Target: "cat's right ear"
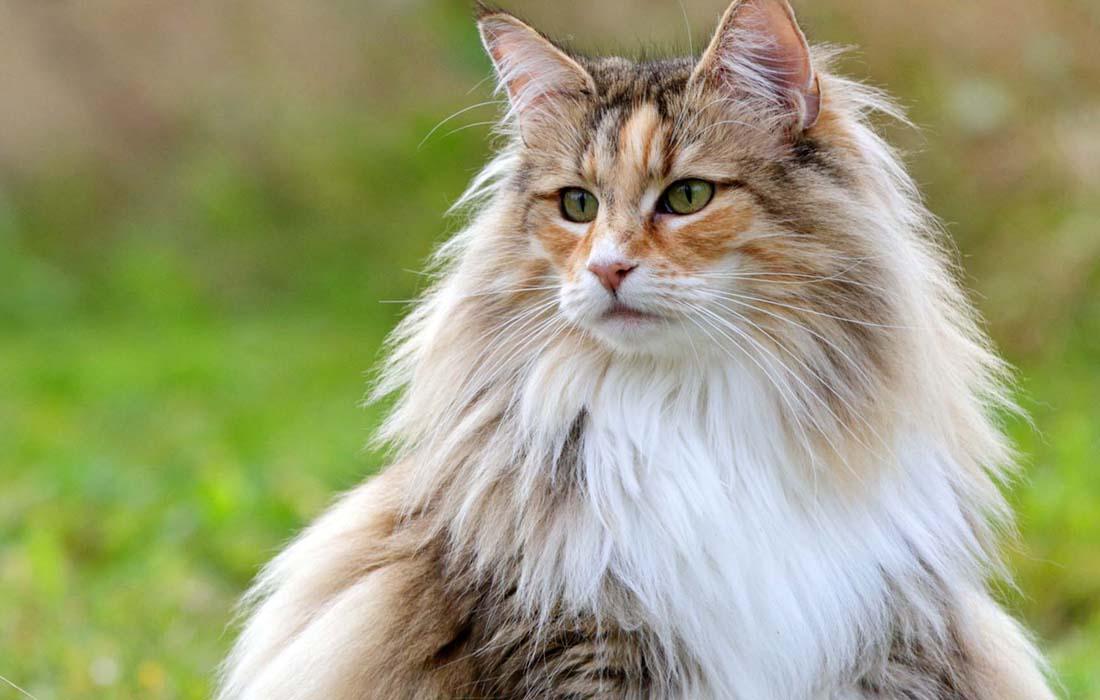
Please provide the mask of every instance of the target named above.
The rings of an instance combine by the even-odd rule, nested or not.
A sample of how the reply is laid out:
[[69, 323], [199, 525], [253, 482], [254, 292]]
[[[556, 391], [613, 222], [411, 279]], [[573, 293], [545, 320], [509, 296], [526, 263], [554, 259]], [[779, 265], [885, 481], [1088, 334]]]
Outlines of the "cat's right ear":
[[787, 0], [734, 0], [722, 19], [710, 45], [698, 63], [692, 77], [693, 83], [706, 83], [733, 98], [754, 97], [768, 115], [774, 117], [777, 125], [800, 132], [813, 126], [819, 116], [822, 100], [820, 85], [812, 63], [810, 48]]
[[578, 62], [538, 32], [517, 18], [505, 12], [479, 7], [478, 26], [483, 43], [493, 63], [502, 88], [506, 91], [511, 107], [510, 114], [517, 119], [522, 133], [525, 134], [540, 123], [552, 122], [561, 111], [560, 101], [576, 99], [595, 94], [596, 86], [591, 76]]

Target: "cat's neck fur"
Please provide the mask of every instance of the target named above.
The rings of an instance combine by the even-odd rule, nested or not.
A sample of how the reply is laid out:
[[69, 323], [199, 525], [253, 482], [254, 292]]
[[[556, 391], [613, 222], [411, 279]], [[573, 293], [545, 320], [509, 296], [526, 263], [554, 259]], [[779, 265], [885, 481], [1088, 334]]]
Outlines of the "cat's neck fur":
[[[847, 672], [867, 647], [888, 642], [879, 638], [893, 607], [935, 606], [942, 581], [978, 582], [983, 550], [967, 514], [972, 510], [949, 449], [909, 425], [890, 437], [889, 447], [874, 448], [875, 468], [816, 463], [783, 418], [784, 401], [766, 375], [746, 359], [701, 356], [683, 362], [614, 355], [566, 337], [548, 347], [497, 396], [488, 393], [435, 449], [466, 469], [459, 478], [437, 458], [426, 459], [420, 488], [440, 510], [439, 525], [489, 578], [505, 573], [535, 616], [560, 608], [580, 614], [606, 615], [604, 597], [609, 583], [628, 591], [643, 622], [669, 649], [680, 648], [698, 665], [696, 681], [721, 697], [802, 697], [812, 692], [811, 683]], [[465, 481], [461, 492], [445, 487], [455, 477]]]

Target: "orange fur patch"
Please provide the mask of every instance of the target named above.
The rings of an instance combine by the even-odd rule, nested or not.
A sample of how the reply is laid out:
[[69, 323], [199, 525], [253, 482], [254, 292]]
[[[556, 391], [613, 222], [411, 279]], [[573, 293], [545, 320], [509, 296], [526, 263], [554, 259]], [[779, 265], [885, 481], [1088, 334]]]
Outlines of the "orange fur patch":
[[663, 266], [679, 271], [695, 271], [715, 262], [727, 253], [739, 235], [748, 229], [756, 218], [751, 205], [746, 206], [736, 202], [724, 205], [716, 201], [711, 203], [702, 213], [704, 217], [671, 231], [659, 218], [652, 223], [649, 235], [641, 239], [646, 246], [645, 257], [652, 257]]

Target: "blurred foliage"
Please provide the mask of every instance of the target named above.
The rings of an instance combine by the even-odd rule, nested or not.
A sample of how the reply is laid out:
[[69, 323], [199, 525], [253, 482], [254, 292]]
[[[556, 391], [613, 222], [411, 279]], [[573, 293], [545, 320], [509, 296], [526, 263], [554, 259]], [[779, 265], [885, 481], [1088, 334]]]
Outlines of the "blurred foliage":
[[[460, 223], [442, 215], [488, 152], [492, 103], [474, 108], [431, 130], [446, 116], [490, 98], [487, 69], [464, 2], [301, 0], [83, 3], [13, 0], [0, 6], [0, 76], [8, 107], [0, 118], [0, 404], [0, 673], [41, 700], [60, 698], [203, 698], [232, 634], [226, 627], [235, 601], [261, 563], [332, 497], [378, 466], [382, 457], [363, 448], [380, 411], [360, 408], [367, 370], [403, 307], [379, 301], [409, 299], [423, 280], [415, 272], [433, 245]], [[1020, 369], [1022, 402], [1036, 422], [1011, 424], [1025, 466], [1010, 495], [1020, 514], [1021, 537], [1010, 546], [1020, 591], [1006, 587], [1004, 599], [1036, 629], [1071, 698], [1100, 699], [1100, 424], [1100, 98], [1099, 6], [1090, 0], [981, 0], [971, 3], [820, 0], [798, 4], [810, 37], [861, 47], [842, 60], [843, 70], [894, 91], [923, 131], [887, 126], [959, 245], [972, 287], [998, 344]], [[719, 0], [584, 2], [517, 2], [510, 4], [553, 33], [584, 47], [687, 47], [686, 20], [698, 50], [723, 5]]]

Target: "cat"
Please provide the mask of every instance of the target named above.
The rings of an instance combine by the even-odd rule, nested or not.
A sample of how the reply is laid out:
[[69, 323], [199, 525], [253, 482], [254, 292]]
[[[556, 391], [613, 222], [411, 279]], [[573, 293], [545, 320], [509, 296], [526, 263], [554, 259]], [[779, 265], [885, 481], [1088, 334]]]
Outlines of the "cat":
[[995, 418], [1010, 407], [1005, 366], [993, 352], [956, 280], [949, 247], [897, 157], [868, 121], [878, 113], [902, 118], [883, 93], [830, 73], [830, 50], [810, 48], [786, 0], [735, 0], [701, 57], [642, 61], [572, 54], [511, 14], [479, 5], [477, 24], [509, 107], [501, 122], [508, 141], [458, 203], [472, 212], [468, 227], [443, 245], [434, 262], [440, 276], [395, 332], [377, 395], [398, 397], [380, 436], [396, 454], [392, 466], [343, 497], [265, 568], [244, 604], [249, 618], [223, 670], [221, 700], [461, 698], [705, 698], [740, 700], [1037, 700], [1052, 698], [1044, 662], [1021, 627], [992, 600], [986, 580], [1002, 571], [995, 543], [1011, 519], [998, 488], [1013, 459]]

